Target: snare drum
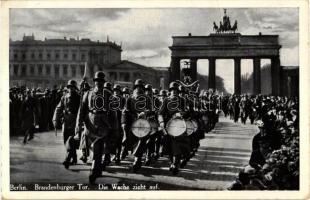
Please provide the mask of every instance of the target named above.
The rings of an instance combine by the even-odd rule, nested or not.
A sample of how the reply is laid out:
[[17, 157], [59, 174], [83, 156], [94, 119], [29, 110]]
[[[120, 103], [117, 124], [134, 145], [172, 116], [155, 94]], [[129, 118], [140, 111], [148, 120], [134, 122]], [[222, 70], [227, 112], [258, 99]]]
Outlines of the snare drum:
[[142, 138], [146, 136], [150, 133], [151, 129], [151, 124], [145, 119], [138, 119], [134, 121], [131, 127], [131, 130], [134, 135], [139, 138]]
[[172, 136], [175, 137], [179, 136], [185, 133], [186, 131], [186, 123], [184, 119], [176, 118], [172, 118], [174, 119], [169, 120], [166, 126], [167, 133]]

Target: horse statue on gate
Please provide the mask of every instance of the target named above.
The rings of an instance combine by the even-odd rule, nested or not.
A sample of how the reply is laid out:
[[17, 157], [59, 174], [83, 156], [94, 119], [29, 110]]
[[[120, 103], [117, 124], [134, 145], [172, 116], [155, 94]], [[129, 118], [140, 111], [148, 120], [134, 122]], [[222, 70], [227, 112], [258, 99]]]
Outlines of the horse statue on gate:
[[213, 31], [216, 33], [234, 33], [234, 35], [237, 29], [238, 31], [237, 24], [237, 20], [235, 20], [235, 22], [233, 26], [231, 24], [229, 16], [226, 14], [226, 10], [228, 9], [224, 9], [224, 15], [222, 21], [219, 22], [219, 26], [215, 23], [217, 22], [213, 22]]
[[234, 34], [236, 30], [238, 30], [237, 24], [237, 20], [235, 20], [235, 22], [231, 29], [233, 32]]
[[213, 22], [213, 31], [216, 31], [214, 32], [219, 33], [220, 32], [219, 28], [216, 23], [217, 22]]

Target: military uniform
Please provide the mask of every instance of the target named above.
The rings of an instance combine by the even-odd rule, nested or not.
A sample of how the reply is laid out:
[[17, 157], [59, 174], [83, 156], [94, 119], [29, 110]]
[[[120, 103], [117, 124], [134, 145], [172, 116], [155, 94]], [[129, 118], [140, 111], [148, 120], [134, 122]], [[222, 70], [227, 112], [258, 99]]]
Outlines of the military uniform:
[[112, 117], [109, 119], [111, 119], [110, 123], [112, 127], [112, 129], [113, 135], [109, 138], [111, 147], [112, 149], [112, 153], [115, 154], [114, 160], [116, 164], [119, 164], [121, 160], [120, 156], [121, 156], [122, 145], [123, 133], [121, 126], [121, 121], [122, 111], [124, 107], [125, 103], [125, 99], [121, 94], [121, 86], [117, 84], [113, 87], [114, 94], [111, 97], [110, 110]]
[[77, 91], [78, 90], [77, 85], [77, 83], [73, 80], [69, 80], [67, 86], [67, 88], [73, 88], [72, 90], [62, 97], [55, 110], [53, 118], [54, 127], [57, 128], [61, 122], [62, 124], [63, 140], [67, 150], [67, 155], [65, 160], [63, 163], [66, 169], [67, 168], [68, 168], [71, 163], [75, 164], [77, 162], [76, 153], [76, 149], [77, 147], [69, 144], [73, 142], [69, 139], [74, 136], [75, 132], [75, 128], [77, 115], [80, 103], [80, 96]]
[[111, 126], [109, 123], [109, 117], [112, 117], [109, 113], [109, 101], [111, 93], [103, 88], [103, 84], [105, 81], [105, 74], [102, 72], [96, 72], [94, 79], [95, 85], [94, 89], [89, 91], [84, 94], [79, 111], [77, 119], [76, 134], [78, 135], [84, 124], [88, 134], [87, 136], [91, 142], [91, 146], [93, 151], [93, 158], [91, 172], [89, 177], [89, 181], [92, 185], [95, 182], [96, 178], [100, 176], [102, 171], [105, 167], [106, 163], [106, 159], [102, 164], [102, 158], [103, 154], [110, 154], [110, 150], [107, 144], [109, 135], [111, 134]]
[[[122, 121], [121, 119], [123, 129], [126, 134], [130, 138], [126, 138], [129, 144], [129, 148], [132, 148], [132, 152], [135, 158], [133, 165], [133, 171], [135, 172], [141, 168], [142, 162], [142, 157], [145, 152], [147, 147], [146, 143], [148, 136], [141, 138], [136, 137], [130, 130], [133, 122], [139, 118], [137, 117], [144, 115], [145, 119], [146, 118], [152, 115], [150, 99], [145, 96], [143, 90], [144, 92], [144, 85], [143, 80], [139, 79], [135, 81], [134, 90], [134, 94], [126, 100], [126, 104], [124, 110], [122, 114]], [[145, 100], [144, 102], [142, 98]]]
[[[166, 148], [168, 148], [166, 152], [169, 153], [170, 159], [172, 163], [170, 169], [173, 174], [177, 174], [179, 169], [180, 164], [180, 160], [183, 159], [188, 158], [190, 154], [190, 139], [185, 132], [180, 136], [176, 137], [170, 136], [166, 136], [166, 143], [165, 141]], [[158, 115], [158, 119], [161, 127], [164, 128], [168, 121], [178, 115], [182, 116], [184, 118], [188, 118], [188, 113], [185, 109], [185, 100], [177, 95], [173, 93], [163, 101], [163, 104], [159, 111]], [[176, 93], [178, 90], [178, 86], [175, 82], [171, 82], [169, 88], [170, 91], [174, 90]]]

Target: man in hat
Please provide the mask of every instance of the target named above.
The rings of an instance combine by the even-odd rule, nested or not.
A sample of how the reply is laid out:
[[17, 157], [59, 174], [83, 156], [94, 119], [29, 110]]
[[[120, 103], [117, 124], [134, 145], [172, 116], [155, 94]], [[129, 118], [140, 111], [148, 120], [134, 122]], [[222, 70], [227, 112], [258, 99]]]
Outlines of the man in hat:
[[277, 134], [268, 130], [268, 122], [263, 122], [262, 120], [258, 120], [256, 123], [259, 129], [259, 133], [256, 134], [253, 139], [252, 144], [252, 152], [249, 163], [253, 168], [259, 169], [265, 164], [266, 160], [268, 154], [274, 150], [280, 148], [281, 144], [280, 145], [281, 140], [280, 135]]
[[113, 87], [113, 94], [111, 97], [110, 107], [110, 111], [112, 116], [110, 122], [113, 130], [112, 131], [113, 133], [109, 139], [110, 140], [109, 144], [111, 145], [112, 153], [115, 154], [114, 160], [116, 164], [119, 164], [121, 160], [120, 155], [121, 157], [122, 144], [123, 134], [121, 126], [121, 119], [122, 111], [124, 107], [125, 103], [125, 99], [124, 97], [123, 99], [121, 86], [119, 84], [115, 84]]
[[96, 179], [101, 176], [101, 173], [105, 168], [110, 158], [105, 157], [103, 163], [102, 160], [103, 154], [108, 155], [110, 154], [110, 150], [107, 144], [108, 140], [107, 139], [111, 132], [111, 127], [109, 119], [111, 116], [109, 113], [109, 101], [111, 93], [104, 88], [105, 78], [105, 74], [101, 71], [97, 71], [93, 80], [95, 85], [93, 89], [86, 92], [83, 97], [79, 110], [77, 118], [76, 131], [75, 129], [76, 135], [75, 139], [78, 139], [83, 126], [85, 125], [85, 130], [88, 134], [87, 136], [91, 143], [91, 147], [93, 151], [93, 159], [92, 163], [91, 172], [89, 176], [89, 183], [94, 184]]
[[38, 120], [38, 109], [34, 97], [32, 97], [31, 92], [27, 87], [25, 97], [22, 101], [21, 107], [19, 111], [19, 117], [21, 120], [21, 126], [23, 131], [25, 131], [25, 135], [23, 143], [26, 144], [26, 143], [34, 138], [34, 134], [36, 123], [38, 123], [37, 118]]
[[153, 88], [151, 84], [146, 84], [145, 87], [145, 94], [148, 99], [148, 102], [152, 105], [148, 105], [146, 106], [151, 109], [148, 111], [147, 120], [152, 123], [154, 127], [152, 127], [152, 135], [149, 136], [146, 142], [146, 156], [145, 165], [148, 166], [155, 160], [154, 155], [155, 157], [155, 141], [157, 137], [158, 132], [157, 130], [158, 126], [156, 127], [155, 127], [158, 123], [157, 114], [155, 108], [155, 101], [159, 100], [153, 96]]
[[[129, 133], [130, 133], [129, 129], [125, 131], [124, 131], [122, 127], [122, 136], [123, 134], [122, 142], [121, 159], [122, 160], [123, 160], [127, 157], [128, 153], [129, 146], [130, 140], [129, 142], [130, 138]], [[128, 99], [129, 98], [131, 94], [130, 93], [130, 89], [128, 87], [124, 87], [122, 90], [122, 94], [124, 105], [122, 112], [122, 113], [124, 112], [124, 108]]]
[[147, 99], [144, 94], [144, 83], [141, 79], [137, 79], [134, 84], [134, 86], [133, 95], [127, 99], [125, 107], [122, 116], [122, 127], [126, 137], [125, 141], [126, 140], [127, 140], [126, 145], [128, 149], [132, 149], [132, 152], [135, 158], [133, 164], [133, 172], [136, 172], [141, 168], [142, 164], [142, 157], [144, 153], [146, 150], [146, 137], [140, 138], [137, 137], [130, 131], [132, 123], [140, 117], [144, 117], [147, 116], [149, 108], [147, 106], [151, 104], [147, 103]]
[[[164, 130], [166, 125], [169, 120], [178, 117], [187, 118], [185, 110], [185, 100], [179, 97], [179, 93], [178, 84], [175, 82], [171, 82], [169, 86], [170, 96], [165, 99], [159, 111], [158, 115], [158, 119], [161, 129]], [[180, 165], [180, 160], [189, 157], [190, 151], [190, 140], [185, 131], [182, 135], [176, 137], [172, 136], [166, 136], [164, 147], [167, 149], [162, 151], [168, 153], [171, 162], [170, 171], [175, 175], [178, 173]]]
[[53, 123], [56, 130], [62, 122], [62, 128], [64, 143], [67, 147], [67, 152], [65, 160], [63, 164], [67, 170], [71, 164], [76, 164], [77, 162], [76, 148], [77, 147], [68, 145], [67, 142], [68, 141], [70, 137], [74, 136], [75, 132], [75, 127], [77, 115], [80, 103], [80, 97], [78, 93], [77, 82], [74, 80], [69, 80], [67, 85], [66, 87], [68, 92], [63, 96], [62, 97], [55, 110], [53, 118]]

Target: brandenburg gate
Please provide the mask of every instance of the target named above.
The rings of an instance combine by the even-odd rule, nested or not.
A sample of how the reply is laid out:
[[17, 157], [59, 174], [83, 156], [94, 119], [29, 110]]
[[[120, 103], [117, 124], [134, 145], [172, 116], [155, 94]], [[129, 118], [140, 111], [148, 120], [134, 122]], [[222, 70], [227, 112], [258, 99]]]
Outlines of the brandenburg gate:
[[[209, 88], [216, 89], [216, 59], [234, 59], [234, 90], [235, 94], [241, 94], [241, 59], [253, 59], [253, 93], [257, 95], [261, 93], [261, 68], [261, 59], [271, 59], [271, 65], [272, 95], [280, 95], [280, 64], [279, 51], [281, 47], [279, 44], [279, 35], [264, 35], [260, 34], [256, 35], [242, 35], [239, 33], [235, 33], [231, 31], [227, 33], [223, 30], [220, 33], [217, 29], [216, 32], [207, 36], [193, 36], [190, 34], [187, 36], [173, 36], [173, 42], [169, 49], [171, 50], [170, 77], [171, 81], [180, 79], [180, 59], [189, 59], [190, 61], [191, 77], [193, 81], [197, 80], [197, 59], [208, 59], [209, 63], [209, 78], [208, 82]], [[213, 25], [217, 27], [215, 21]], [[234, 27], [237, 23], [236, 20]]]

